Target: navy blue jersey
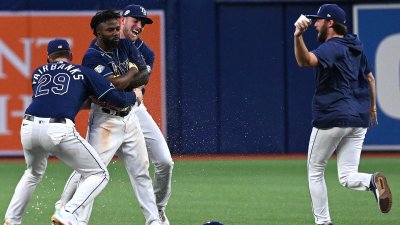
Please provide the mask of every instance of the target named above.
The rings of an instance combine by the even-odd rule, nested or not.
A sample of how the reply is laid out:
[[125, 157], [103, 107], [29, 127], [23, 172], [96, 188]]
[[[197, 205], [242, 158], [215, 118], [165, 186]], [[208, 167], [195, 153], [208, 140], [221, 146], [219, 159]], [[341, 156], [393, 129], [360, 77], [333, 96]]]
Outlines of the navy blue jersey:
[[144, 59], [146, 64], [152, 69], [153, 67], [155, 56], [155, 55], [152, 49], [147, 46], [142, 40], [138, 38], [134, 43], [135, 45], [142, 55]]
[[366, 76], [372, 71], [363, 51], [363, 46], [359, 39], [354, 35], [347, 35], [343, 38], [332, 38], [322, 44], [316, 49], [312, 51], [318, 59], [320, 65], [316, 69], [315, 83], [316, 85], [313, 101], [313, 126], [319, 128], [342, 127], [368, 127], [369, 123], [369, 109], [370, 105], [369, 94], [369, 84]]
[[128, 65], [130, 61], [134, 63], [138, 66], [139, 70], [147, 70], [146, 64], [142, 56], [134, 44], [128, 39], [122, 39], [120, 40], [117, 48], [114, 48], [113, 52], [111, 53], [103, 51], [96, 43], [96, 38], [91, 43], [82, 60], [82, 65], [93, 69], [105, 77], [112, 75], [116, 76], [120, 76], [125, 74], [129, 69]]
[[121, 107], [125, 107], [135, 102], [136, 96], [132, 93], [123, 93], [116, 91], [112, 84], [106, 79], [102, 77], [94, 71], [88, 68], [82, 66], [60, 61], [43, 65], [34, 71], [32, 77], [32, 87], [33, 91], [32, 102], [27, 109], [25, 113], [35, 116], [49, 118], [68, 118], [73, 121], [82, 104], [88, 97], [92, 95], [99, 99], [108, 100], [113, 104], [117, 104]]

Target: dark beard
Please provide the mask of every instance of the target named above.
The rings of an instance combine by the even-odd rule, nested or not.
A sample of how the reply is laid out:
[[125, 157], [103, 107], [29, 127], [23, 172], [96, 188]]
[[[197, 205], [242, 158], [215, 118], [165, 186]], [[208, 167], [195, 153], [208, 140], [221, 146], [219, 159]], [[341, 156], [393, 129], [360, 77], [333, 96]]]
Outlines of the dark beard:
[[107, 39], [103, 39], [104, 44], [108, 47], [111, 48], [116, 48], [118, 45], [119, 41], [117, 42], [113, 40]]
[[324, 24], [321, 28], [321, 29], [318, 36], [317, 40], [322, 43], [326, 41], [327, 35], [327, 26], [325, 25]]

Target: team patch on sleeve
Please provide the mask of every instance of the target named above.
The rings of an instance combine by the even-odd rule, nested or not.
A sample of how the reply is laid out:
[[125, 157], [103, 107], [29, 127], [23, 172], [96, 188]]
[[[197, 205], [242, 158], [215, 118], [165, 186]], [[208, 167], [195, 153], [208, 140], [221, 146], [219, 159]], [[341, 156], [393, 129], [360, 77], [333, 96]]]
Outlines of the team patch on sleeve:
[[95, 67], [94, 70], [99, 73], [104, 72], [102, 71], [106, 68], [102, 65], [99, 65]]

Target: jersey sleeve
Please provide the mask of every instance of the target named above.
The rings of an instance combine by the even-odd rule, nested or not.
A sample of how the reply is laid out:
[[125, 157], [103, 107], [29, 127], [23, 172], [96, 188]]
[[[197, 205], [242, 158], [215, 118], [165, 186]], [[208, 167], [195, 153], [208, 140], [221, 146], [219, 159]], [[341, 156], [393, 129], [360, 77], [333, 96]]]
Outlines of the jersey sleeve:
[[84, 56], [82, 61], [82, 65], [89, 68], [94, 70], [98, 73], [102, 75], [104, 77], [106, 77], [114, 74], [114, 73], [107, 65], [107, 58], [103, 57], [102, 56], [102, 55], [94, 50], [92, 51], [89, 49], [87, 53]]
[[329, 42], [328, 42], [321, 44], [318, 48], [312, 51], [311, 51], [317, 58], [320, 64], [324, 69], [331, 68], [333, 65], [335, 61], [336, 57], [336, 53], [335, 48], [333, 44]]
[[361, 60], [361, 68], [363, 68], [365, 76], [366, 75], [368, 75], [371, 71], [372, 73], [372, 67], [367, 58], [364, 53], [363, 55], [362, 53]]
[[148, 70], [147, 69], [146, 63], [142, 55], [139, 51], [137, 47], [128, 39], [121, 39], [122, 44], [123, 46], [126, 50], [128, 54], [128, 57], [129, 61], [134, 63], [138, 67], [140, 71], [144, 70]]
[[82, 71], [85, 75], [86, 80], [87, 78], [86, 84], [88, 85], [89, 93], [90, 95], [94, 96], [97, 100], [104, 101], [112, 105], [117, 107], [124, 108], [135, 103], [137, 98], [133, 92], [121, 92], [115, 89], [112, 83], [98, 74], [94, 71], [88, 68], [81, 68]]
[[135, 45], [143, 56], [144, 59], [146, 64], [152, 68], [150, 69], [153, 69], [154, 59], [155, 59], [155, 55], [152, 49], [148, 46], [140, 39], [139, 39], [135, 41]]
[[86, 83], [89, 87], [89, 91], [90, 95], [94, 95], [97, 99], [101, 100], [104, 96], [106, 94], [111, 91], [115, 89], [111, 82], [101, 76], [93, 70], [88, 68], [82, 67], [81, 70], [85, 76], [86, 80]]

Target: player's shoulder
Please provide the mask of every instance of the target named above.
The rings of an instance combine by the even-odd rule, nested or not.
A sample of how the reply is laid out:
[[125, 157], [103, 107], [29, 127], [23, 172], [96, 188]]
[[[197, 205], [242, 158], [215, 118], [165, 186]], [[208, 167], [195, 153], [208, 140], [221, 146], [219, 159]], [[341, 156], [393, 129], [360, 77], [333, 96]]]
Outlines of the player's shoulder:
[[104, 60], [107, 60], [108, 58], [107, 54], [98, 50], [93, 48], [89, 48], [84, 55], [82, 61], [82, 65], [86, 66], [90, 64], [103, 64]]
[[103, 52], [102, 52], [96, 44], [96, 39], [92, 40], [89, 46], [84, 55], [84, 59], [86, 57], [98, 57], [105, 53]]

